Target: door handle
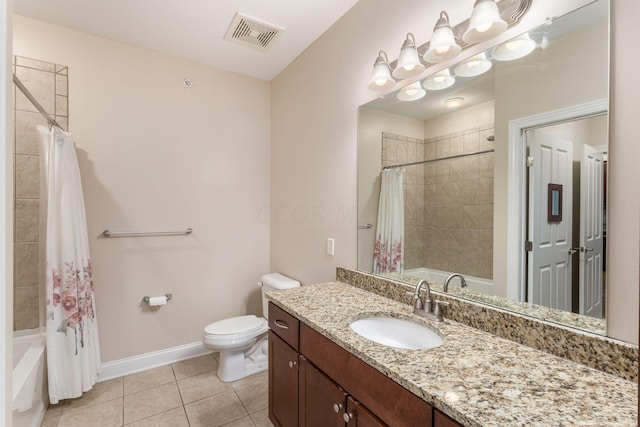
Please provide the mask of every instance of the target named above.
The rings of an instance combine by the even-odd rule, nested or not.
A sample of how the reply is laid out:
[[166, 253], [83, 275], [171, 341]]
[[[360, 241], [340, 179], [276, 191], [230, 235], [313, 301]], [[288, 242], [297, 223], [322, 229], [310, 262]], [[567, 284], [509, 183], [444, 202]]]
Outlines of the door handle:
[[579, 248], [573, 247], [568, 250], [569, 255], [574, 255], [582, 250]]
[[587, 247], [583, 247], [581, 248], [582, 252], [587, 252], [595, 250], [593, 249], [595, 248]]
[[286, 323], [281, 320], [277, 319], [275, 319], [274, 322], [274, 324], [280, 328], [285, 329], [289, 329], [288, 325], [286, 325]]

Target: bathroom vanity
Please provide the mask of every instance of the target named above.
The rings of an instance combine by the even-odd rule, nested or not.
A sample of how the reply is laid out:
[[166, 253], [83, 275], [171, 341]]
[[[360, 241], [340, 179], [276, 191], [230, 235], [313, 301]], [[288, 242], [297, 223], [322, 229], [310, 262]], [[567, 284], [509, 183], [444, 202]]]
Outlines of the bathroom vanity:
[[[269, 417], [276, 426], [469, 426], [504, 425], [604, 425], [629, 426], [637, 424], [637, 387], [634, 383], [452, 321], [435, 324], [414, 315], [410, 306], [340, 282], [333, 282], [270, 293], [269, 320]], [[388, 316], [407, 320], [428, 327], [445, 339], [440, 346], [425, 350], [399, 349], [367, 340], [353, 331], [349, 325], [355, 320], [372, 316]]]

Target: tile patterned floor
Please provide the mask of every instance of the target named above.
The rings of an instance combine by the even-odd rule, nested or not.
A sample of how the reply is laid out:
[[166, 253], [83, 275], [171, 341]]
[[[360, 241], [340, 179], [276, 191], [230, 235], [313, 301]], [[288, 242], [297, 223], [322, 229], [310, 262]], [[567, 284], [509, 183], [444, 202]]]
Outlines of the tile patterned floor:
[[240, 427], [273, 427], [268, 418], [268, 382], [267, 371], [232, 383], [222, 383], [217, 376], [217, 355], [208, 355], [96, 384], [94, 388], [79, 399], [69, 400], [49, 407], [41, 427], [74, 427], [78, 426], [105, 427], [129, 426], [134, 427], [209, 427], [217, 426]]

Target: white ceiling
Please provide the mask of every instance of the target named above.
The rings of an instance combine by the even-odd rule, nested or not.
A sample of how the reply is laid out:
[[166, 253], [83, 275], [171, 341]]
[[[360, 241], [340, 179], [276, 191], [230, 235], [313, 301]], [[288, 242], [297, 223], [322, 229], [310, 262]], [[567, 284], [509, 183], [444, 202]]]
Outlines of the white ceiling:
[[[210, 65], [222, 69], [265, 80], [272, 80], [300, 54], [354, 5], [356, 0], [162, 0], [14, 0], [14, 13], [136, 46]], [[237, 11], [285, 30], [267, 51], [263, 51], [222, 39]]]

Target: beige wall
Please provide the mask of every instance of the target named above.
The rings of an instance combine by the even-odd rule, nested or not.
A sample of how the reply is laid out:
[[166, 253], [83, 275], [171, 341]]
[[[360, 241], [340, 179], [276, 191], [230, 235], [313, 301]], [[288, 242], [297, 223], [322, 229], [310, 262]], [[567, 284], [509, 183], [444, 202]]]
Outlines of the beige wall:
[[[307, 283], [332, 280], [336, 264], [355, 268], [357, 240], [356, 215], [338, 216], [339, 209], [355, 211], [357, 196], [357, 107], [376, 97], [366, 89], [373, 61], [379, 49], [384, 49], [394, 58], [407, 31], [414, 31], [418, 40], [428, 40], [431, 26], [423, 23], [447, 8], [454, 23], [466, 18], [466, 7], [442, 0], [426, 3], [415, 0], [404, 0], [391, 3], [380, 0], [360, 1], [271, 83], [271, 199], [272, 211], [298, 206], [324, 214], [302, 218], [282, 217], [271, 224], [271, 267], [293, 275]], [[620, 235], [626, 229], [633, 238], [611, 237], [610, 255], [617, 255], [618, 273], [611, 273], [610, 307], [615, 306], [618, 318], [614, 314], [609, 320], [610, 335], [633, 342], [638, 342], [638, 216], [638, 189], [630, 183], [638, 181], [638, 169], [631, 164], [637, 155], [619, 159], [617, 179], [622, 186], [610, 198], [613, 222], [616, 214]], [[612, 79], [612, 110], [611, 133], [619, 151], [638, 154], [633, 141], [638, 125], [632, 114], [638, 108], [637, 85], [631, 71], [637, 67], [637, 59], [627, 53], [633, 51], [632, 43], [640, 31], [633, 23], [628, 8], [639, 8], [633, 0], [620, 0], [614, 4], [614, 40], [611, 65], [620, 75]], [[520, 32], [533, 27], [549, 16], [556, 16], [588, 2], [576, 0], [564, 2], [535, 2], [523, 21], [516, 29]], [[336, 257], [327, 257], [324, 253], [325, 237], [336, 237]], [[484, 49], [486, 45], [473, 47], [464, 54], [470, 55]], [[505, 221], [504, 217], [495, 217], [496, 222]], [[635, 201], [627, 204], [629, 194]], [[505, 34], [503, 40], [516, 33]]]
[[637, 116], [640, 109], [640, 84], [637, 71], [640, 61], [637, 55], [629, 55], [640, 35], [637, 19], [640, 15], [640, 2], [629, 0], [614, 0], [612, 4], [611, 36], [612, 40], [611, 87], [610, 142], [609, 161], [613, 168], [608, 176], [610, 190], [608, 204], [608, 282], [610, 287], [607, 297], [607, 322], [609, 334], [627, 341], [638, 342], [638, 300], [640, 249], [640, 170], [637, 163], [640, 158], [640, 146], [637, 139], [640, 134], [640, 121]]
[[[97, 310], [103, 362], [199, 341], [204, 326], [216, 320], [245, 313], [261, 313], [260, 296], [256, 282], [269, 268], [269, 210], [262, 209], [269, 204], [269, 84], [265, 82], [14, 15], [14, 54], [67, 65], [69, 70], [70, 129], [75, 138], [83, 182], [95, 279]], [[195, 229], [191, 237], [100, 238], [103, 229], [136, 231], [184, 229], [188, 227]], [[144, 295], [158, 296], [167, 292], [173, 293], [173, 300], [159, 310], [150, 310], [141, 302]], [[183, 86], [184, 77], [193, 80], [193, 88]]]

